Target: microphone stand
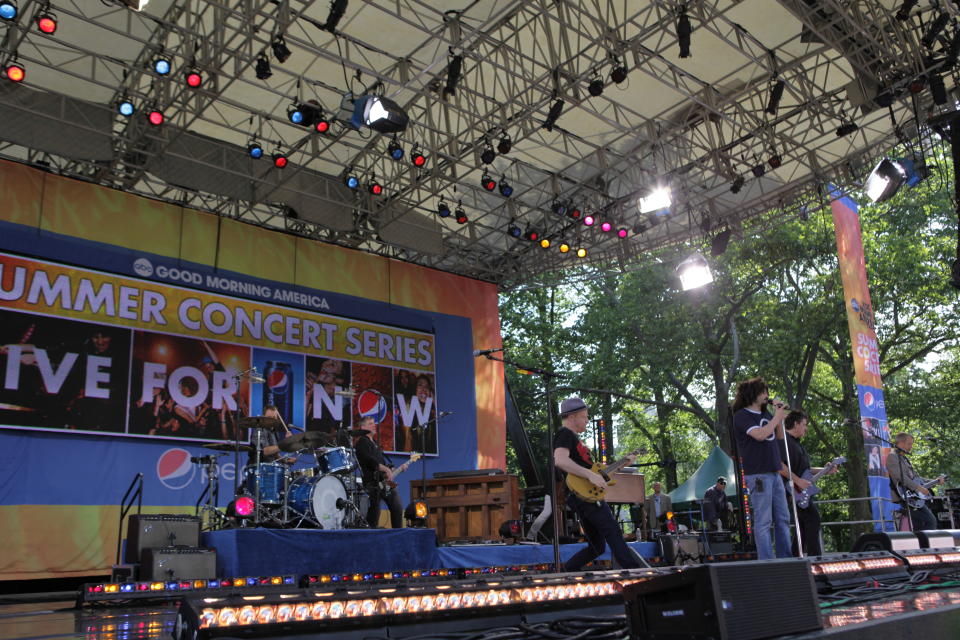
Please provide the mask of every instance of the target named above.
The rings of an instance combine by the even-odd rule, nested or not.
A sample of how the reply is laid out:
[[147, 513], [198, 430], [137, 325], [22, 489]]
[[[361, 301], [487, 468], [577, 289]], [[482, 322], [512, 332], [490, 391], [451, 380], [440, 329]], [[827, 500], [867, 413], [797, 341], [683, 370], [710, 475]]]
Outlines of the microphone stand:
[[482, 355], [489, 360], [498, 361], [525, 371], [539, 376], [543, 382], [545, 392], [548, 444], [548, 484], [550, 501], [552, 508], [553, 535], [552, 540], [554, 567], [555, 572], [562, 572], [559, 543], [562, 507], [557, 501], [556, 482], [556, 472], [554, 456], [553, 424], [551, 419], [553, 414], [552, 395], [555, 390], [551, 386], [552, 380], [562, 375], [546, 370], [526, 366], [505, 357], [497, 357], [489, 353], [477, 354]]

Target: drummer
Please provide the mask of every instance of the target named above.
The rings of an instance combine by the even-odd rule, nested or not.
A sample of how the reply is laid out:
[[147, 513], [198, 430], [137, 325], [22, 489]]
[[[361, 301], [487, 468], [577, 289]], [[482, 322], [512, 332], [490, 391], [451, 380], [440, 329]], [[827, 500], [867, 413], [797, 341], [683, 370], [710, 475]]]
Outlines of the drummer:
[[[278, 424], [274, 429], [267, 428], [261, 429], [262, 433], [260, 439], [261, 445], [260, 462], [266, 462], [276, 461], [281, 458], [281, 452], [278, 446], [279, 441], [292, 435], [280, 417], [277, 407], [272, 405], [267, 405], [264, 409], [263, 418], [275, 418]], [[249, 464], [255, 464], [256, 450], [249, 452]], [[296, 462], [296, 457], [288, 456], [279, 461], [290, 463]], [[256, 446], [256, 438], [251, 428], [250, 441], [252, 445]]]

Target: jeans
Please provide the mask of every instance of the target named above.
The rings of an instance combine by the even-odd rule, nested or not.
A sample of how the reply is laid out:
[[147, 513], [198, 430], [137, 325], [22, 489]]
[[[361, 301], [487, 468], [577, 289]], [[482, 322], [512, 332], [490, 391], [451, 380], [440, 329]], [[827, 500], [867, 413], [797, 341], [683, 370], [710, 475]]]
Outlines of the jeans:
[[780, 475], [776, 472], [747, 475], [746, 480], [753, 517], [754, 536], [759, 559], [773, 559], [774, 555], [771, 537], [771, 527], [776, 545], [776, 557], [783, 558], [792, 557], [791, 550], [790, 517], [784, 485]]
[[625, 542], [620, 527], [606, 502], [595, 503], [582, 500], [572, 493], [567, 498], [567, 505], [578, 514], [588, 545], [573, 556], [565, 563], [564, 571], [576, 571], [603, 553], [608, 543], [614, 557], [622, 568], [639, 568], [640, 564]]
[[905, 523], [908, 528], [900, 530], [924, 531], [925, 530], [934, 530], [938, 528], [937, 519], [929, 508], [925, 505], [919, 509], [908, 508], [901, 506], [905, 514], [909, 511], [909, 518]]

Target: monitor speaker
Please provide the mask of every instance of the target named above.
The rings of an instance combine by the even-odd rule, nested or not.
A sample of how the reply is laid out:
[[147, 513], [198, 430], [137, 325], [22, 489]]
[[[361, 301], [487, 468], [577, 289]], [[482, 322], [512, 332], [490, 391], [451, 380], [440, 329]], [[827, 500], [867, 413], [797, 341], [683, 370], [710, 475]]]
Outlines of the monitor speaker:
[[873, 551], [889, 551], [894, 552], [902, 550], [914, 550], [920, 548], [920, 542], [913, 532], [905, 531], [903, 532], [875, 532], [863, 534], [856, 540], [851, 551], [855, 553]]
[[178, 546], [199, 546], [200, 532], [200, 518], [195, 516], [163, 514], [149, 515], [129, 515], [124, 562], [129, 563], [136, 563], [140, 562], [143, 551], [150, 548]]
[[141, 558], [140, 579], [154, 581], [208, 579], [216, 577], [216, 553], [215, 549], [198, 548], [170, 547], [145, 549]]
[[812, 574], [807, 560], [792, 559], [725, 563], [686, 567], [679, 571], [627, 586], [624, 591], [626, 610], [632, 638], [665, 640], [685, 638], [714, 638], [720, 640], [756, 640], [817, 630], [823, 628]]

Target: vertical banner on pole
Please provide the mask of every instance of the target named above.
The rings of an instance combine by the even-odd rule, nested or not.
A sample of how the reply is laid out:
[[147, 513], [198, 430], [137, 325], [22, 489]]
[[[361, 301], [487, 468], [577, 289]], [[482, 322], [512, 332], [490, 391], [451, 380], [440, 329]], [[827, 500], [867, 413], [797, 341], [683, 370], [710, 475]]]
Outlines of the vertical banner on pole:
[[[834, 191], [831, 207], [838, 251], [839, 264], [844, 291], [845, 306], [852, 345], [861, 423], [864, 438], [870, 496], [890, 498], [890, 490], [885, 464], [890, 439], [884, 399], [873, 310], [868, 287], [857, 202]], [[888, 501], [882, 502], [874, 500], [872, 504], [872, 517], [879, 520], [881, 506], [885, 510], [884, 519], [891, 519], [892, 506]]]

